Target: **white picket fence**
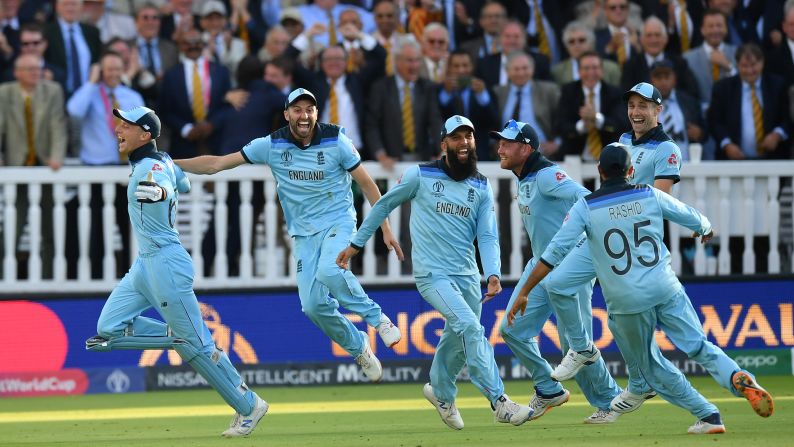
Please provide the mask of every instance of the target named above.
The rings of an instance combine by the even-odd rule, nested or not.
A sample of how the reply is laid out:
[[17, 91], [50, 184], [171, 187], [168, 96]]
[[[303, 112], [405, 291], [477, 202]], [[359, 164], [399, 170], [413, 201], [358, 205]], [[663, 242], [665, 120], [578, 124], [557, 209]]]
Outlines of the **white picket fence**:
[[[18, 280], [16, 251], [6, 249], [2, 261], [1, 293], [109, 292], [117, 282], [116, 259], [111, 249], [104, 252], [102, 279], [91, 279], [89, 254], [89, 238], [102, 237], [106, 247], [119, 248], [120, 240], [115, 220], [115, 184], [126, 184], [129, 172], [128, 167], [65, 167], [56, 172], [40, 168], [0, 168], [0, 201], [3, 205], [0, 220], [5, 247], [14, 247], [16, 240], [16, 184], [28, 184], [28, 223], [19, 249], [28, 251], [28, 279]], [[194, 193], [180, 195], [177, 224], [184, 245], [192, 254], [196, 275], [195, 288], [204, 290], [291, 287], [295, 286], [295, 265], [291, 257], [291, 240], [285, 236], [276, 195], [276, 185], [269, 169], [257, 166], [244, 166], [213, 176], [190, 176]], [[791, 189], [794, 161], [756, 161], [752, 162], [708, 162], [684, 165], [682, 182], [675, 187], [673, 194], [704, 212], [713, 222], [719, 244], [727, 248], [730, 235], [744, 237], [743, 273], [755, 273], [755, 257], [752, 241], [755, 236], [768, 236], [772, 248], [785, 243], [784, 254], [790, 257], [793, 225], [791, 217]], [[363, 284], [412, 284], [411, 272], [404, 272], [394, 255], [385, 260], [385, 271], [380, 271], [373, 244], [369, 243], [363, 252], [363, 270], [356, 273]], [[42, 261], [39, 255], [41, 240], [41, 207], [42, 185], [53, 184], [54, 279], [42, 279]], [[502, 241], [510, 240], [511, 250], [503, 267], [504, 280], [518, 280], [526, 262], [523, 249], [526, 237], [516, 205], [510, 203], [509, 234], [501, 233]], [[79, 254], [76, 279], [66, 279], [66, 202], [75, 195], [79, 201], [77, 230]], [[726, 248], [713, 258], [698, 243], [694, 260], [696, 275], [725, 275], [730, 272], [731, 256]], [[100, 234], [90, 234], [90, 200], [92, 183], [102, 184], [104, 226]], [[497, 198], [500, 186], [510, 184], [510, 197], [515, 195], [514, 175], [493, 163], [480, 163], [480, 169], [490, 180]], [[210, 276], [204, 276], [205, 261], [201, 254], [201, 243], [213, 214], [216, 222], [215, 242], [216, 252]], [[240, 228], [226, 228], [229, 210], [226, 203], [229, 181], [240, 182]], [[562, 164], [573, 179], [598, 183], [596, 167], [570, 157]], [[242, 248], [239, 262], [239, 276], [228, 275], [227, 236], [238, 231]], [[367, 162], [365, 166], [375, 180], [383, 180], [391, 187], [410, 164], [398, 164], [393, 172], [384, 171], [377, 163]], [[679, 241], [688, 231], [671, 224], [671, 251], [674, 270], [681, 272], [683, 260]], [[264, 212], [254, 221], [252, 199], [255, 181], [264, 181]], [[776, 248], [766, 253], [770, 274], [781, 273], [781, 256]], [[391, 213], [392, 226], [397, 236], [408, 228], [400, 228], [400, 208]], [[213, 183], [213, 194], [202, 192], [206, 183]], [[132, 258], [137, 249], [131, 236]], [[365, 216], [371, 208], [366, 203], [362, 208]]]

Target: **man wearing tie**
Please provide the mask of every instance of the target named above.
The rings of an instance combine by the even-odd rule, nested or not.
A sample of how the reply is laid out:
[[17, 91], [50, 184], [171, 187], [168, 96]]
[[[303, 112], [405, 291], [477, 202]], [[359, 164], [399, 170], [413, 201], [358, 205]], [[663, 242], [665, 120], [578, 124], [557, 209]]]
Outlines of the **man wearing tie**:
[[57, 20], [53, 23], [48, 24], [45, 29], [45, 38], [50, 43], [45, 54], [46, 61], [66, 71], [66, 96], [71, 96], [88, 78], [91, 64], [98, 60], [101, 49], [101, 43], [98, 29], [91, 25], [78, 23], [81, 12], [81, 0], [56, 0], [55, 7]]
[[504, 6], [496, 0], [488, 0], [480, 12], [479, 23], [482, 32], [482, 36], [465, 42], [460, 46], [471, 55], [473, 61], [491, 54], [499, 54], [501, 50], [499, 42], [499, 34], [507, 19], [507, 14]]
[[135, 21], [137, 32], [135, 43], [138, 50], [139, 64], [142, 68], [132, 80], [134, 88], [141, 93], [148, 106], [153, 106], [158, 98], [163, 73], [178, 63], [178, 49], [170, 40], [159, 37], [161, 21], [158, 10], [152, 5], [146, 5], [137, 12]]
[[449, 34], [446, 28], [442, 25], [438, 23], [430, 23], [423, 30], [421, 46], [423, 55], [423, 62], [420, 69], [420, 77], [427, 79], [435, 83], [442, 83], [446, 70], [447, 60], [449, 56]]
[[733, 62], [735, 57], [736, 47], [724, 41], [728, 33], [728, 24], [726, 16], [718, 10], [710, 9], [704, 13], [700, 31], [704, 39], [703, 44], [684, 53], [683, 57], [687, 62], [694, 76], [698, 86], [699, 98], [703, 111], [707, 108], [710, 100], [714, 83], [721, 79], [736, 74], [736, 69]]
[[321, 72], [318, 74], [316, 94], [320, 121], [337, 125], [344, 128], [347, 135], [355, 147], [359, 148], [363, 147], [362, 130], [362, 122], [364, 111], [364, 96], [361, 86], [360, 78], [357, 73], [346, 73], [347, 60], [350, 56], [341, 46], [337, 45], [324, 49], [320, 55]]

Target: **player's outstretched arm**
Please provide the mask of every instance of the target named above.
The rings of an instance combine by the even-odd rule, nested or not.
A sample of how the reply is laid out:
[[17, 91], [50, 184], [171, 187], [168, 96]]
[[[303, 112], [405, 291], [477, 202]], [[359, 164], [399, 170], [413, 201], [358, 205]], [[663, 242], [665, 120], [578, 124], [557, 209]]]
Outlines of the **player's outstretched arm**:
[[197, 174], [212, 174], [239, 166], [247, 162], [240, 152], [235, 152], [222, 156], [211, 156], [209, 155], [196, 157], [188, 159], [179, 159], [174, 161], [182, 170]]
[[[360, 165], [351, 172], [352, 177], [360, 187], [363, 193], [372, 206], [382, 197], [379, 189], [366, 170], [363, 166]], [[394, 250], [400, 261], [404, 260], [404, 256], [400, 245], [392, 233], [389, 222], [388, 217], [383, 220], [381, 227], [383, 234], [384, 243], [390, 251]]]

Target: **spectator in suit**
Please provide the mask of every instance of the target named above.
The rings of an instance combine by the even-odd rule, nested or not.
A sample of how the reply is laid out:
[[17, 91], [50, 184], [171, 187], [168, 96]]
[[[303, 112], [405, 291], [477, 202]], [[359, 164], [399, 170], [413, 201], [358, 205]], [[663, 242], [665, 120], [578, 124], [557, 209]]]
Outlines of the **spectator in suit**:
[[467, 117], [478, 124], [474, 135], [476, 144], [477, 159], [481, 161], [489, 161], [494, 159], [488, 130], [498, 128], [500, 124], [495, 96], [485, 85], [483, 81], [473, 76], [474, 67], [470, 54], [464, 50], [459, 49], [452, 52], [448, 60], [448, 69], [439, 93], [439, 103], [443, 121], [454, 115], [459, 115]]
[[394, 48], [398, 39], [405, 34], [399, 32], [400, 23], [399, 20], [399, 9], [395, 2], [391, 0], [381, 0], [374, 6], [374, 14], [377, 30], [371, 34], [376, 40], [386, 51], [386, 57], [384, 71], [386, 76], [392, 76], [394, 73], [394, 61], [392, 49]]
[[769, 52], [769, 57], [767, 57], [767, 69], [769, 73], [773, 73], [783, 77], [786, 86], [794, 85], [794, 1], [790, 0], [786, 2], [784, 9], [784, 16], [782, 24], [783, 35], [782, 42]]
[[422, 35], [421, 45], [423, 57], [423, 62], [420, 67], [420, 77], [424, 79], [428, 79], [435, 83], [439, 83], [443, 81], [449, 54], [449, 35], [447, 30], [443, 25], [434, 22], [425, 26]]
[[500, 33], [507, 19], [507, 13], [505, 8], [501, 3], [496, 0], [488, 0], [485, 4], [480, 12], [479, 21], [479, 25], [482, 30], [482, 36], [463, 43], [460, 47], [471, 55], [473, 61], [491, 54], [497, 54], [501, 52], [500, 39]]
[[534, 61], [536, 79], [551, 80], [549, 59], [539, 53], [526, 50], [526, 34], [525, 27], [519, 22], [515, 20], [508, 20], [502, 28], [500, 35], [500, 45], [502, 51], [498, 54], [490, 54], [478, 60], [476, 71], [478, 77], [484, 80], [487, 86], [505, 85], [508, 81], [507, 66], [508, 55], [518, 51], [528, 52]]
[[579, 59], [580, 80], [562, 86], [558, 112], [558, 132], [563, 140], [558, 156], [562, 158], [567, 155], [578, 155], [588, 162], [597, 160], [604, 145], [618, 140], [621, 134], [629, 125], [622, 97], [622, 92], [619, 88], [603, 82], [601, 58], [596, 52], [584, 52]]
[[511, 16], [524, 25], [527, 33], [529, 48], [545, 56], [552, 63], [558, 63], [562, 57], [562, 48], [558, 33], [571, 18], [565, 15], [563, 2], [556, 0], [502, 0], [506, 8], [511, 12]]
[[383, 78], [373, 84], [368, 99], [365, 121], [365, 142], [374, 159], [378, 160], [385, 169], [392, 170], [395, 162], [403, 160], [410, 161], [430, 160], [438, 157], [439, 133], [441, 122], [436, 89], [433, 83], [418, 76], [422, 60], [420, 45], [411, 37], [407, 36], [399, 40], [395, 52], [395, 75]]
[[163, 74], [177, 64], [179, 60], [179, 52], [175, 44], [169, 39], [159, 37], [161, 21], [158, 9], [152, 4], [145, 4], [136, 12], [135, 21], [137, 33], [132, 45], [137, 49], [138, 65], [140, 69], [132, 78], [132, 87], [142, 94], [147, 106], [154, 107], [159, 98]]
[[654, 63], [651, 68], [650, 75], [651, 83], [658, 89], [662, 96], [662, 109], [657, 119], [662, 125], [665, 133], [673, 139], [680, 149], [684, 160], [689, 160], [689, 143], [705, 143], [707, 135], [699, 101], [687, 93], [676, 88], [676, 75], [673, 63], [666, 59]]
[[[202, 38], [207, 44], [207, 52], [213, 61], [226, 67], [230, 74], [231, 79], [235, 80], [235, 75], [238, 63], [247, 55], [247, 49], [245, 44], [241, 39], [234, 37], [228, 28], [227, 11], [223, 3], [219, 0], [208, 0], [202, 5], [200, 24], [203, 31]], [[236, 79], [232, 84], [236, 84]]]
[[282, 55], [290, 44], [291, 37], [284, 27], [280, 26], [275, 26], [268, 31], [265, 37], [265, 41], [263, 46], [257, 54], [261, 62], [267, 62]]
[[667, 53], [680, 55], [702, 44], [702, 35], [699, 29], [703, 19], [705, 1], [700, 0], [674, 0], [665, 2], [655, 1], [645, 1], [643, 5], [643, 17], [656, 16], [666, 24], [669, 36], [668, 44], [665, 50]]
[[629, 0], [604, 0], [604, 11], [607, 22], [606, 28], [596, 30], [596, 49], [603, 58], [615, 61], [622, 67], [634, 54], [641, 51], [637, 27], [629, 22]]
[[508, 84], [497, 86], [495, 90], [498, 103], [500, 122], [506, 123], [511, 119], [531, 124], [538, 134], [540, 144], [539, 149], [545, 156], [550, 157], [554, 156], [559, 147], [553, 120], [556, 115], [560, 97], [560, 88], [552, 81], [533, 80], [534, 68], [532, 57], [521, 51], [510, 54], [508, 62]]
[[361, 83], [362, 91], [367, 91], [375, 79], [385, 76], [385, 69], [387, 53], [372, 35], [363, 32], [361, 19], [354, 9], [346, 9], [340, 15], [339, 29], [342, 36], [341, 44], [347, 54], [345, 71], [350, 74], [356, 73]]
[[728, 25], [728, 32], [725, 42], [736, 47], [737, 47], [743, 43], [743, 38], [737, 27], [734, 14], [737, 4], [737, 0], [707, 0], [707, 4], [708, 8], [715, 9], [723, 13], [727, 19]]
[[295, 88], [292, 77], [293, 69], [295, 62], [290, 58], [282, 56], [265, 63], [264, 70], [264, 80], [275, 86], [282, 94], [286, 96]]
[[161, 16], [160, 38], [177, 41], [183, 33], [189, 30], [196, 30], [200, 29], [200, 17], [193, 14], [193, 0], [166, 0], [165, 10], [171, 11]]
[[316, 79], [315, 96], [317, 100], [319, 121], [338, 125], [345, 128], [345, 133], [351, 140], [354, 146], [358, 148], [363, 148], [363, 140], [364, 94], [362, 88], [363, 83], [358, 73], [346, 73], [347, 62], [350, 56], [340, 44], [324, 49], [320, 55], [320, 63], [321, 69]]
[[357, 6], [346, 4], [339, 4], [337, 0], [315, 0], [312, 4], [302, 5], [298, 7], [304, 25], [307, 30], [318, 24], [324, 27], [323, 32], [313, 35], [313, 39], [324, 47], [337, 44], [343, 39], [339, 31], [338, 26], [340, 15], [345, 9], [354, 9], [359, 15], [361, 19], [363, 31], [368, 34], [372, 33], [375, 29], [375, 23], [372, 14], [367, 10]]
[[[19, 40], [20, 48], [20, 55], [26, 54], [35, 55], [42, 64], [41, 74], [43, 79], [57, 82], [65, 90], [66, 75], [64, 71], [60, 68], [46, 62], [44, 57], [48, 44], [45, 38], [41, 25], [37, 23], [27, 23], [20, 28]], [[7, 82], [15, 80], [14, 70], [11, 68], [4, 73], [2, 81]]]
[[100, 32], [100, 40], [106, 45], [112, 38], [117, 37], [126, 40], [134, 38], [136, 31], [135, 22], [131, 16], [106, 9], [105, 0], [83, 0], [81, 22], [88, 23], [97, 27]]
[[478, 36], [481, 31], [473, 18], [477, 17], [483, 6], [485, 0], [440, 0], [440, 13], [442, 17], [439, 21], [445, 26], [449, 33], [449, 50], [457, 49], [464, 42]]
[[790, 128], [788, 117], [788, 96], [782, 79], [772, 74], [762, 74], [764, 63], [763, 53], [757, 44], [743, 44], [737, 49], [736, 56], [738, 75], [722, 79], [714, 85], [708, 115], [709, 128], [717, 144], [717, 158], [734, 160], [751, 159], [787, 159], [791, 157], [791, 151], [787, 145]]
[[9, 71], [13, 73], [13, 62], [20, 50], [19, 37], [20, 39], [20, 21], [17, 15], [19, 7], [19, 0], [3, 0], [0, 4], [0, 72]]
[[198, 155], [214, 153], [219, 145], [217, 141], [223, 121], [224, 105], [224, 98], [230, 87], [229, 72], [225, 67], [209, 60], [203, 55], [205, 46], [198, 30], [189, 30], [182, 34], [179, 44], [183, 61], [164, 74], [159, 115], [170, 129], [172, 137], [170, 152], [173, 158], [190, 158]]
[[640, 40], [642, 50], [632, 55], [623, 67], [622, 80], [622, 87], [626, 90], [641, 82], [648, 82], [650, 78], [650, 67], [654, 62], [666, 59], [670, 60], [674, 65], [678, 82], [679, 90], [684, 90], [693, 96], [698, 97], [697, 83], [686, 62], [681, 56], [674, 54], [667, 54], [664, 50], [667, 45], [668, 39], [666, 27], [658, 18], [651, 16], [645, 20], [641, 32]]
[[[63, 106], [64, 102], [62, 88], [56, 83], [42, 78], [42, 62], [39, 56], [32, 54], [21, 54], [15, 61], [15, 81], [0, 85], [0, 135], [4, 135], [2, 165], [9, 166], [48, 166], [55, 171], [61, 167], [66, 151], [66, 121]], [[52, 187], [47, 185], [43, 186], [41, 207], [42, 237], [41, 253], [43, 278], [52, 279], [53, 268], [52, 264], [54, 251], [52, 219]], [[20, 185], [17, 192], [16, 210], [17, 209], [16, 246], [27, 219], [28, 205], [26, 185]], [[27, 262], [20, 262], [20, 267], [26, 269]], [[25, 259], [16, 252], [16, 259]], [[10, 246], [3, 249], [10, 250]]]
[[99, 60], [101, 48], [101, 42], [98, 29], [92, 25], [78, 23], [81, 12], [81, 0], [56, 0], [55, 6], [56, 16], [56, 21], [45, 26], [45, 35], [48, 45], [45, 55], [47, 62], [65, 71], [67, 80], [65, 93], [68, 97], [88, 80], [91, 65]]
[[699, 99], [703, 112], [707, 108], [711, 97], [713, 84], [720, 79], [735, 75], [736, 71], [734, 63], [736, 48], [732, 45], [724, 42], [728, 32], [727, 19], [723, 13], [715, 9], [708, 9], [704, 13], [700, 31], [704, 39], [703, 44], [686, 52], [683, 56], [691, 69], [698, 86]]
[[[595, 39], [595, 33], [583, 22], [575, 21], [570, 23], [563, 29], [563, 42], [568, 53], [569, 57], [554, 65], [551, 69], [551, 75], [553, 80], [560, 86], [579, 79], [578, 58], [586, 51], [594, 51]], [[603, 81], [615, 85], [620, 85], [621, 74], [621, 70], [617, 63], [611, 60], [602, 60], [603, 72]]]

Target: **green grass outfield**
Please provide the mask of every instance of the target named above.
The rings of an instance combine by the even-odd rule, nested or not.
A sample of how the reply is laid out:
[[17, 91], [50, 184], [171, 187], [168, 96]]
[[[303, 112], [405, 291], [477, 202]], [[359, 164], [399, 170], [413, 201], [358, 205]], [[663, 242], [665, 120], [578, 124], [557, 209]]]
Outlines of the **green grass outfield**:
[[[570, 402], [538, 419], [519, 427], [495, 423], [487, 403], [469, 383], [461, 384], [458, 404], [466, 426], [459, 432], [447, 428], [421, 393], [421, 385], [364, 385], [299, 388], [264, 388], [256, 390], [271, 404], [270, 411], [249, 438], [225, 439], [218, 436], [228, 425], [233, 413], [213, 391], [195, 391], [5, 399], [0, 400], [0, 446], [287, 446], [406, 446], [579, 446], [688, 446], [692, 445], [760, 447], [794, 446], [794, 377], [759, 377], [760, 382], [776, 397], [776, 413], [769, 419], [758, 418], [743, 399], [735, 398], [709, 378], [693, 378], [692, 383], [720, 408], [728, 431], [725, 435], [687, 435], [685, 429], [695, 421], [690, 414], [657, 398], [649, 401], [639, 411], [623, 416], [614, 424], [597, 426], [583, 424], [582, 420], [592, 412], [573, 381], [566, 383], [573, 393]], [[516, 400], [527, 402], [531, 393], [526, 382], [512, 381], [506, 384], [508, 393]]]

